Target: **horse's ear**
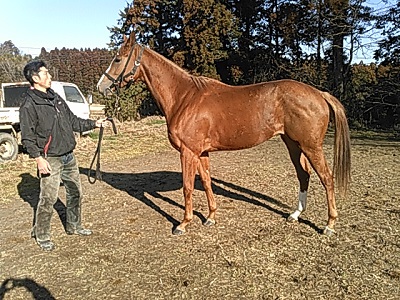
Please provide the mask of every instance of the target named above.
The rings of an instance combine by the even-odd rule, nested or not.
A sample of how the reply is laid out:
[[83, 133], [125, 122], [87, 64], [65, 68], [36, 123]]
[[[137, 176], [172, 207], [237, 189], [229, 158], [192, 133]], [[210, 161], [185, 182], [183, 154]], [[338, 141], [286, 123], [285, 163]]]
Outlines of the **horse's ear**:
[[126, 35], [124, 33], [123, 36], [123, 43], [126, 43], [127, 39], [128, 39]]

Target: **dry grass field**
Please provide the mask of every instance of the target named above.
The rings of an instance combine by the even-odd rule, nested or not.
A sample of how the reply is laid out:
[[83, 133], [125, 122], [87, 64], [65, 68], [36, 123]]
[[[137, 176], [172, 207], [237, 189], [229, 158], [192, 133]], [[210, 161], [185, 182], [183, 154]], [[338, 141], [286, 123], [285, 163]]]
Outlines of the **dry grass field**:
[[[94, 235], [85, 238], [65, 235], [63, 224], [65, 216], [64, 192], [61, 186], [60, 199], [56, 204], [52, 221], [52, 235], [57, 248], [51, 253], [42, 252], [30, 236], [34, 208], [37, 204], [38, 182], [34, 163], [25, 155], [20, 155], [17, 161], [0, 166], [0, 224], [2, 231], [0, 238], [0, 299], [8, 300], [31, 299], [86, 299], [355, 299], [399, 299], [400, 289], [400, 141], [390, 140], [388, 136], [368, 133], [352, 133], [352, 183], [348, 199], [337, 198], [339, 217], [336, 228], [337, 234], [331, 237], [321, 235], [327, 219], [327, 208], [324, 190], [314, 172], [311, 178], [308, 207], [298, 223], [288, 223], [284, 220], [297, 204], [298, 182], [284, 145], [277, 137], [255, 148], [233, 152], [211, 153], [213, 188], [218, 202], [217, 225], [209, 228], [202, 225], [207, 213], [207, 203], [200, 181], [196, 179], [194, 198], [195, 217], [186, 234], [178, 237], [172, 235], [172, 230], [183, 217], [183, 202], [179, 155], [168, 143], [165, 122], [159, 118], [149, 118], [139, 122], [119, 124], [120, 133], [115, 136], [107, 129], [101, 152], [103, 180], [90, 185], [86, 175], [96, 147], [96, 132], [90, 137], [80, 138], [76, 152], [80, 163], [84, 192], [83, 223], [94, 231]], [[332, 161], [332, 133], [327, 136], [325, 146], [327, 157]]]

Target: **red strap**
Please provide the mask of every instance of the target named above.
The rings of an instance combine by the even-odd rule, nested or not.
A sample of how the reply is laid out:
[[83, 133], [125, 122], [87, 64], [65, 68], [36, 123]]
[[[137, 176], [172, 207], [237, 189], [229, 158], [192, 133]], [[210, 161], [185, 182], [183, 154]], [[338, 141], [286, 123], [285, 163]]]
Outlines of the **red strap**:
[[46, 158], [47, 156], [47, 154], [49, 147], [50, 144], [52, 139], [52, 134], [51, 136], [50, 134], [49, 139], [45, 146], [44, 147], [44, 154]]

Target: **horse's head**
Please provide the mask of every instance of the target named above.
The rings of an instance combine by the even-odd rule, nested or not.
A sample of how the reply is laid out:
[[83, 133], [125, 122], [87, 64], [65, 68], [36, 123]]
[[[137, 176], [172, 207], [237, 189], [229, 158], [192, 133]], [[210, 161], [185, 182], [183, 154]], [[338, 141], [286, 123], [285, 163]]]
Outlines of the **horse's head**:
[[137, 72], [140, 65], [140, 62], [144, 47], [137, 44], [134, 33], [132, 33], [128, 39], [125, 35], [124, 37], [124, 41], [119, 50], [106, 71], [102, 76], [97, 85], [98, 92], [105, 94], [112, 93], [134, 82], [138, 76]]

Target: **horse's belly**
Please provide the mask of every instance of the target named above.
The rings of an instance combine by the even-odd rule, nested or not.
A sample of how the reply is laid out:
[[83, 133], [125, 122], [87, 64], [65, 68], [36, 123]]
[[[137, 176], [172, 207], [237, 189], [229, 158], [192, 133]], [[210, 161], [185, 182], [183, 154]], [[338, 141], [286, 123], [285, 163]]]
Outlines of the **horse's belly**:
[[216, 133], [216, 137], [212, 145], [219, 150], [236, 150], [248, 148], [253, 147], [271, 138], [275, 134], [274, 130], [267, 130], [259, 128], [256, 130], [249, 130], [249, 128], [238, 128], [234, 129], [230, 128], [225, 130], [218, 130]]

